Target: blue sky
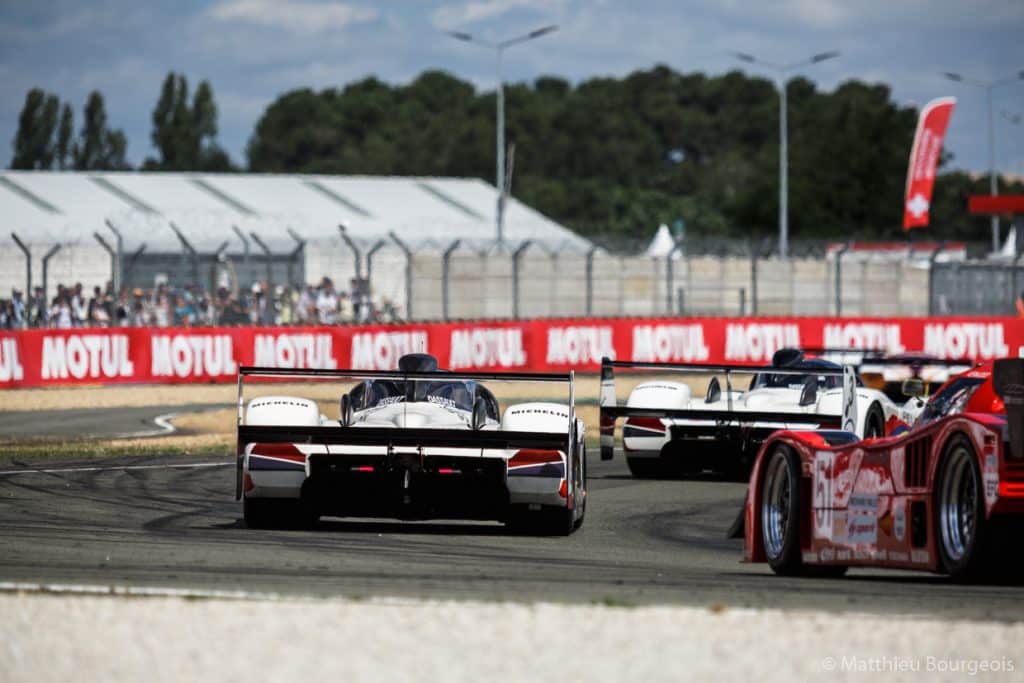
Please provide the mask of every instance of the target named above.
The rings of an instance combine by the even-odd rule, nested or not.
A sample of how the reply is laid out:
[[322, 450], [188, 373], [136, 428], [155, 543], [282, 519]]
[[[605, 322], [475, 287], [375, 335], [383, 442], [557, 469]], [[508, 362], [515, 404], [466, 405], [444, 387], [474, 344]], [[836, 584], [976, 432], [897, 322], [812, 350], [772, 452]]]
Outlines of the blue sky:
[[[18, 114], [28, 88], [39, 86], [74, 104], [77, 126], [87, 92], [98, 88], [106, 97], [111, 125], [125, 129], [129, 139], [129, 157], [133, 164], [154, 153], [149, 141], [151, 112], [167, 71], [185, 72], [192, 85], [205, 78], [213, 85], [220, 111], [220, 141], [236, 162], [244, 162], [244, 146], [261, 112], [278, 94], [294, 88], [339, 86], [368, 75], [403, 84], [428, 67], [444, 69], [485, 89], [494, 88], [494, 59], [483, 49], [453, 40], [440, 31], [454, 28], [496, 41], [553, 22], [561, 27], [557, 33], [508, 51], [505, 64], [506, 80], [531, 80], [542, 74], [556, 74], [577, 81], [593, 76], [622, 75], [663, 62], [678, 71], [720, 74], [735, 68], [767, 76], [771, 72], [738, 62], [729, 51], [745, 51], [768, 61], [795, 62], [821, 51], [839, 49], [841, 57], [800, 71], [827, 90], [850, 78], [891, 84], [895, 101], [920, 105], [936, 96], [955, 95], [959, 101], [946, 142], [957, 167], [981, 171], [988, 167], [987, 126], [984, 90], [947, 81], [938, 72], [954, 70], [978, 79], [996, 79], [1024, 71], [1024, 3], [1020, 0], [800, 0], [699, 2], [683, 0], [503, 0], [370, 2], [363, 0], [185, 0], [162, 2], [139, 0], [0, 0], [0, 164], [8, 165]], [[998, 88], [995, 93], [997, 158], [1000, 171], [1024, 176], [1024, 123], [1015, 125], [1001, 115], [1024, 114], [1024, 80]]]

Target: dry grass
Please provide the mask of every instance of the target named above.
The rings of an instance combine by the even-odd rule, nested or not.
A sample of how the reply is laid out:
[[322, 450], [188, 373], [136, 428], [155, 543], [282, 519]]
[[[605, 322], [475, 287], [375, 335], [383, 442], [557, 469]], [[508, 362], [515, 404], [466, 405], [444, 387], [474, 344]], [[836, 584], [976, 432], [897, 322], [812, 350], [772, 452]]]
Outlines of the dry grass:
[[[37, 389], [12, 389], [0, 390], [0, 411], [31, 410], [58, 410], [87, 407], [94, 408], [134, 407], [151, 405], [172, 407], [189, 404], [214, 404], [235, 403], [236, 387], [233, 383], [218, 384], [144, 385], [64, 387]], [[246, 397], [276, 394], [298, 395], [333, 404], [340, 395], [351, 387], [352, 383], [310, 381], [301, 383], [246, 384]], [[499, 399], [566, 400], [569, 392], [564, 384], [551, 384], [489, 381], [487, 385]], [[597, 375], [587, 374], [576, 377], [576, 398], [580, 401], [597, 400], [599, 393], [599, 379]], [[615, 384], [621, 401], [638, 382], [654, 379], [680, 379], [679, 375], [672, 376], [652, 374], [619, 376]], [[690, 380], [695, 392], [704, 392], [709, 377], [693, 375]]]
[[[178, 431], [171, 435], [137, 439], [91, 441], [51, 439], [41, 435], [38, 439], [15, 441], [0, 439], [5, 456], [62, 455], [80, 456], [179, 452], [205, 455], [233, 453], [237, 411], [233, 408], [218, 408], [181, 414], [172, 420]], [[237, 387], [233, 384], [207, 385], [118, 386], [11, 390], [0, 391], [0, 410], [55, 410], [86, 407], [101, 408], [133, 407], [150, 405], [172, 407], [191, 404], [234, 404]], [[316, 400], [322, 413], [335, 420], [338, 416], [338, 396], [351, 387], [351, 383], [313, 381], [246, 385], [245, 398], [275, 394], [297, 395]], [[487, 382], [488, 386], [505, 407], [508, 403], [538, 400], [567, 401], [567, 387], [562, 384]], [[597, 442], [599, 379], [597, 375], [578, 375], [576, 382], [577, 413], [587, 425], [588, 441]], [[617, 395], [621, 402], [638, 383], [655, 379], [681, 380], [680, 376], [648, 373], [617, 377], [616, 383]], [[704, 392], [710, 377], [693, 375], [688, 378], [695, 394]]]
[[203, 403], [232, 403], [235, 399], [236, 388], [234, 384], [210, 385], [99, 386], [34, 389], [14, 389], [0, 390], [0, 411], [29, 410], [58, 410], [87, 407], [92, 408], [110, 408], [154, 405], [171, 407], [180, 405]]

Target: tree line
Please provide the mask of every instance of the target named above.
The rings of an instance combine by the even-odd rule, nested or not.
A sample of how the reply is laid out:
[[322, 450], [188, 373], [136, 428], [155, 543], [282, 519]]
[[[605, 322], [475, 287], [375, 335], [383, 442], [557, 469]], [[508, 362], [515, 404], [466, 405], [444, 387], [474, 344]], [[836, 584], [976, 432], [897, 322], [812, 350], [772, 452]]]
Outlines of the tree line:
[[[74, 114], [70, 103], [61, 103], [57, 95], [35, 88], [27, 92], [13, 143], [14, 152], [9, 168], [24, 170], [131, 170], [131, 165], [126, 161], [127, 139], [122, 129], [112, 129], [108, 126], [104, 96], [98, 91], [90, 92], [83, 110], [83, 122], [78, 135], [74, 135]], [[139, 170], [184, 171], [236, 171], [225, 151], [217, 143], [217, 110], [213, 90], [208, 81], [201, 81], [190, 100], [187, 77], [170, 71], [164, 80], [159, 98], [153, 110], [151, 140], [159, 156], [145, 158]]]
[[[552, 75], [506, 86], [507, 141], [515, 147], [513, 195], [583, 234], [626, 238], [648, 236], [659, 223], [685, 223], [689, 235], [736, 237], [773, 236], [778, 224], [778, 93], [772, 81], [735, 72], [713, 77], [658, 66], [619, 78], [593, 78], [574, 84]], [[431, 69], [406, 85], [392, 85], [371, 77], [338, 88], [293, 90], [280, 95], [261, 115], [247, 145], [248, 170], [255, 172], [465, 176], [494, 180], [495, 96], [447, 73]], [[788, 81], [790, 230], [793, 237], [899, 238], [907, 162], [917, 119], [917, 108], [894, 103], [888, 86], [851, 80], [826, 93], [804, 77]], [[70, 109], [65, 105], [58, 118], [56, 98], [34, 90], [28, 95], [16, 139], [13, 168], [123, 168], [124, 133], [105, 130], [105, 117], [88, 114], [78, 141], [70, 142]], [[212, 88], [204, 80], [190, 99], [185, 76], [168, 73], [153, 113], [152, 141], [159, 157], [146, 159], [142, 170], [234, 170], [230, 158], [217, 144], [217, 111]], [[947, 171], [938, 177], [932, 204], [932, 227], [917, 234], [939, 238], [988, 239], [988, 220], [966, 215], [965, 195], [987, 192], [988, 178]], [[98, 152], [80, 158], [65, 150], [85, 149], [85, 139], [101, 141]], [[1024, 186], [1003, 183], [1003, 191], [1024, 191]]]

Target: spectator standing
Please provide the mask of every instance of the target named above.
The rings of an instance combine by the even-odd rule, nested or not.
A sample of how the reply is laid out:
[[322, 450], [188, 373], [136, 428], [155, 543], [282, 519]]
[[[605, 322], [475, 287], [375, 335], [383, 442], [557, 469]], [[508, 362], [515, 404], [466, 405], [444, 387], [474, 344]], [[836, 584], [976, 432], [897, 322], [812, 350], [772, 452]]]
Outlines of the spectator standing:
[[265, 324], [266, 311], [267, 307], [267, 298], [264, 294], [264, 287], [259, 283], [254, 283], [251, 288], [251, 296], [249, 308], [249, 322], [254, 325], [260, 325]]
[[326, 275], [322, 280], [320, 290], [316, 300], [316, 308], [320, 324], [328, 325], [332, 325], [336, 323], [339, 306], [338, 298], [335, 293], [333, 283]]
[[354, 312], [352, 300], [346, 292], [341, 292], [339, 295], [339, 320], [342, 322], [351, 322], [354, 318]]
[[[88, 303], [88, 317], [91, 323], [95, 318], [93, 316], [100, 315], [106, 319], [108, 325], [112, 317], [112, 308], [109, 301], [108, 296], [99, 286], [95, 286], [93, 290], [93, 294]], [[97, 307], [102, 309], [102, 314], [98, 314], [93, 311]]]
[[50, 326], [59, 329], [68, 329], [74, 326], [74, 321], [69, 291], [62, 287], [60, 287], [61, 293], [53, 300], [48, 318], [50, 322]]
[[131, 308], [127, 289], [122, 288], [114, 307], [113, 324], [120, 326], [129, 326], [131, 323]]
[[69, 303], [73, 324], [76, 328], [86, 325], [88, 318], [88, 303], [84, 295], [81, 282], [75, 284], [74, 288], [71, 290], [68, 303]]
[[224, 304], [220, 319], [220, 324], [229, 326], [244, 325], [249, 323], [248, 316], [240, 301], [230, 294]]
[[29, 301], [29, 317], [28, 324], [33, 327], [46, 327], [48, 323], [48, 309], [42, 287], [37, 286], [33, 288], [33, 294]]
[[177, 326], [190, 327], [196, 322], [196, 313], [194, 307], [182, 294], [178, 294], [175, 298], [174, 305], [174, 323]]
[[90, 327], [108, 327], [110, 324], [110, 318], [105, 308], [102, 303], [102, 299], [92, 298], [89, 302], [88, 307], [87, 320]]
[[144, 296], [144, 291], [140, 288], [136, 288], [133, 292], [133, 300], [131, 306], [131, 325], [134, 327], [146, 327], [150, 325], [152, 321], [148, 304], [149, 299]]
[[316, 302], [317, 298], [317, 293], [315, 289], [312, 285], [307, 285], [302, 291], [298, 300], [296, 314], [296, 321], [300, 324], [317, 324]]
[[24, 299], [20, 290], [15, 287], [12, 291], [12, 297], [8, 305], [9, 320], [6, 326], [14, 329], [24, 329], [27, 325], [27, 311]]
[[275, 290], [275, 309], [276, 315], [275, 320], [275, 324], [282, 325], [291, 325], [294, 321], [294, 307], [295, 303], [291, 287], [278, 285]]
[[157, 327], [168, 327], [171, 321], [169, 297], [165, 291], [157, 294], [153, 302], [152, 313], [152, 323]]
[[198, 324], [208, 326], [217, 325], [217, 314], [216, 309], [209, 296], [204, 293], [200, 295], [196, 304], [196, 319]]

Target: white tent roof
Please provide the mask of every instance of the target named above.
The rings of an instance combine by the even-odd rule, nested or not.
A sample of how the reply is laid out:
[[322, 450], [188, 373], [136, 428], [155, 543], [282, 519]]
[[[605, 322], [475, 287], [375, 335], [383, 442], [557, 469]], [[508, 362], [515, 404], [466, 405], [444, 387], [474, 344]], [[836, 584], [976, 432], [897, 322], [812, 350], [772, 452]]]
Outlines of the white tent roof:
[[[661, 224], [652, 240], [645, 251], [646, 256], [654, 258], [665, 258], [672, 250], [676, 244], [666, 224]], [[673, 258], [679, 258], [680, 255], [678, 250]]]
[[[288, 227], [305, 240], [339, 239], [338, 225], [343, 222], [354, 239], [365, 242], [386, 239], [392, 230], [414, 250], [425, 244], [446, 245], [456, 238], [478, 246], [492, 241], [495, 231], [496, 190], [480, 179], [457, 178], [107, 172], [0, 171], [0, 244], [10, 244], [12, 231], [28, 244], [95, 243], [94, 231], [109, 239], [112, 233], [104, 226], [108, 220], [125, 235], [125, 250], [133, 250], [145, 243], [148, 252], [179, 252], [183, 246], [172, 225], [176, 226], [186, 241], [201, 253], [213, 251], [226, 240], [232, 252], [242, 247], [231, 226], [237, 226], [247, 237], [254, 232], [274, 251], [290, 250], [296, 246]], [[589, 242], [511, 197], [505, 211], [505, 239], [512, 244], [529, 239], [560, 249], [587, 250]]]

